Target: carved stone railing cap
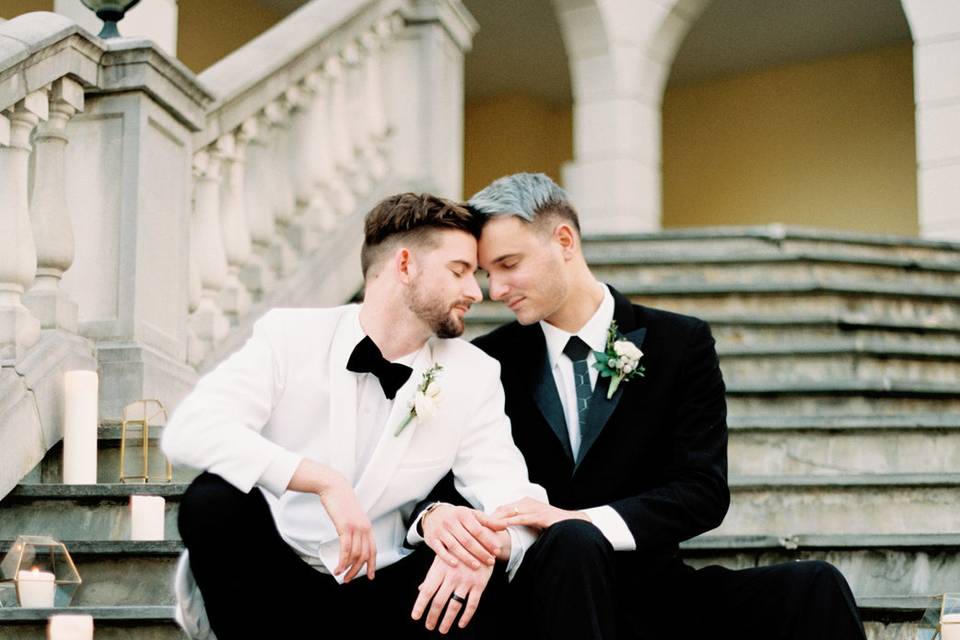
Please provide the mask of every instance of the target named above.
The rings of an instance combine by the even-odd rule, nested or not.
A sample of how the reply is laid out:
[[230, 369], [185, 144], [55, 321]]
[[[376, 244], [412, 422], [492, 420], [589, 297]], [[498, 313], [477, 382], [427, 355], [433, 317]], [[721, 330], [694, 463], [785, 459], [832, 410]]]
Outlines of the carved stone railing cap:
[[71, 76], [87, 87], [95, 86], [99, 80], [99, 61], [105, 49], [103, 41], [85, 31], [70, 19], [55, 13], [45, 12], [34, 12], [21, 15], [0, 25], [0, 109], [11, 106], [31, 92], [41, 89], [59, 78]]

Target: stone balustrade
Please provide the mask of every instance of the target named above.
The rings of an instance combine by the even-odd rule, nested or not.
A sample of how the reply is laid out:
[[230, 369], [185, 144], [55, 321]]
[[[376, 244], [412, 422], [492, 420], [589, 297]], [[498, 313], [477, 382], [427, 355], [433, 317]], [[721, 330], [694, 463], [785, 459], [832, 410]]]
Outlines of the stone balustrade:
[[[0, 448], [25, 454], [0, 475], [0, 497], [62, 437], [59, 412], [44, 409], [62, 401], [58, 372], [67, 368], [96, 368], [101, 376], [100, 418], [115, 419], [126, 402], [156, 396], [172, 408], [194, 383], [198, 372], [214, 365], [244, 341], [254, 320], [270, 307], [341, 303], [362, 286], [358, 258], [362, 216], [372, 203], [391, 192], [420, 189], [458, 196], [462, 162], [462, 59], [476, 26], [457, 0], [315, 0], [197, 76], [147, 39], [100, 40], [57, 13], [28, 13], [0, 25], [0, 362], [0, 390], [14, 390], [0, 406]], [[43, 361], [49, 382], [46, 398], [23, 382], [33, 361]], [[56, 367], [36, 354], [61, 353]], [[29, 401], [39, 408], [23, 425]]]

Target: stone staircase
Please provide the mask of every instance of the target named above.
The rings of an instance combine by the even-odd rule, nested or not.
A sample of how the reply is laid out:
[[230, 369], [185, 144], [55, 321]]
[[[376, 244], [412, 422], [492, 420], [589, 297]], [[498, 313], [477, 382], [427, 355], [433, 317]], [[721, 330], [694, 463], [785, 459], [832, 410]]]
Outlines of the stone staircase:
[[[960, 245], [770, 227], [589, 238], [586, 250], [597, 275], [641, 303], [698, 315], [712, 323], [728, 388], [732, 506], [723, 527], [684, 544], [684, 552], [692, 563], [744, 567], [803, 558], [825, 559], [837, 565], [852, 583], [871, 638], [912, 639], [916, 623], [932, 595], [960, 588], [960, 474], [952, 463], [960, 450]], [[0, 552], [20, 533], [51, 533], [68, 543], [84, 580], [74, 605], [96, 617], [96, 638], [182, 638], [172, 619], [172, 575], [181, 545], [176, 527], [178, 500], [195, 471], [175, 468], [173, 484], [119, 485], [118, 478], [118, 426], [108, 423], [100, 428], [100, 483], [92, 486], [61, 486], [58, 447], [0, 503]], [[128, 542], [128, 499], [130, 493], [162, 494], [167, 500], [167, 541]], [[48, 610], [0, 609], [0, 640], [41, 638]], [[512, 318], [507, 310], [486, 301], [470, 312], [470, 334], [476, 335]]]

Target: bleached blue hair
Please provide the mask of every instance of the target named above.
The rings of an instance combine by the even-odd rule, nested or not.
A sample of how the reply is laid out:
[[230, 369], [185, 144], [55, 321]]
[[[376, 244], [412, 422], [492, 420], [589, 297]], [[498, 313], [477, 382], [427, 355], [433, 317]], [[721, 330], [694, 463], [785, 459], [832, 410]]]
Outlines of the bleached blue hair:
[[516, 216], [533, 224], [540, 215], [547, 213], [559, 214], [573, 223], [578, 233], [580, 231], [578, 218], [566, 192], [544, 173], [517, 173], [499, 178], [470, 198], [468, 205], [476, 212], [488, 217], [511, 215]]

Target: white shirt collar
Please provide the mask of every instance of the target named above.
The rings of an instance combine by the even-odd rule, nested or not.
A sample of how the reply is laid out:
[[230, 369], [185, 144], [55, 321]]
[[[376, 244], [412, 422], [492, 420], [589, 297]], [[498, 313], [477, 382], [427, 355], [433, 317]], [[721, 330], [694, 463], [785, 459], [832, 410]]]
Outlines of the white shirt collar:
[[[576, 333], [593, 351], [604, 351], [606, 347], [606, 340], [609, 327], [613, 320], [615, 304], [612, 294], [606, 285], [601, 285], [603, 289], [603, 298], [599, 306], [592, 316]], [[557, 363], [568, 341], [573, 334], [563, 330], [541, 320], [540, 324], [546, 341], [547, 352], [551, 367]]]
[[[401, 364], [412, 367], [418, 356], [428, 345], [430, 341], [428, 339], [421, 347], [390, 361], [391, 362]], [[354, 345], [358, 344], [366, 335], [359, 320], [359, 311], [362, 305], [357, 305], [357, 309], [353, 319], [353, 333]]]

